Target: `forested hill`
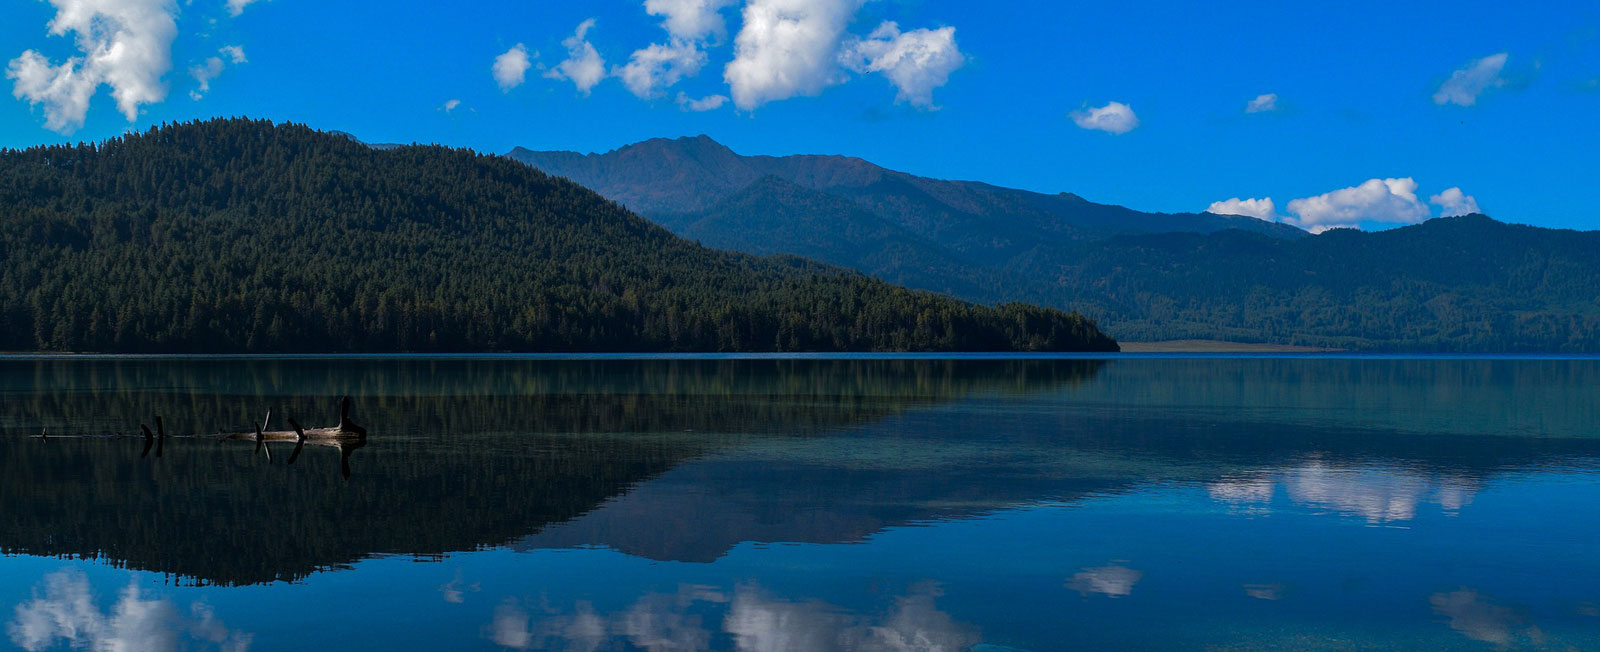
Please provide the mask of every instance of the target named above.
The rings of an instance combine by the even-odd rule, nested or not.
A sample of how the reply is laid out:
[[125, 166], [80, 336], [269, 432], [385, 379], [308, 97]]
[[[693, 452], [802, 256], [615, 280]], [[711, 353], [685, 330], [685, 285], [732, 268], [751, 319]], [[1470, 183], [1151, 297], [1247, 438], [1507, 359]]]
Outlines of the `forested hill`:
[[0, 350], [147, 352], [624, 351], [751, 351], [1116, 350], [1115, 343], [1078, 315], [1015, 304], [991, 308], [893, 286], [852, 272], [790, 257], [761, 258], [712, 250], [679, 238], [583, 188], [502, 158], [437, 147], [372, 149], [345, 137], [294, 125], [237, 119], [165, 126], [95, 144], [0, 151]]
[[1502, 223], [1483, 215], [1467, 215], [1373, 233], [1340, 229], [1292, 242], [1238, 232], [1121, 237], [1020, 261], [1011, 271], [1021, 276], [1051, 279], [1065, 298], [1118, 325], [1115, 334], [1129, 340], [1204, 338], [1258, 341], [1385, 351], [1448, 352], [1600, 353], [1600, 233], [1550, 229]]

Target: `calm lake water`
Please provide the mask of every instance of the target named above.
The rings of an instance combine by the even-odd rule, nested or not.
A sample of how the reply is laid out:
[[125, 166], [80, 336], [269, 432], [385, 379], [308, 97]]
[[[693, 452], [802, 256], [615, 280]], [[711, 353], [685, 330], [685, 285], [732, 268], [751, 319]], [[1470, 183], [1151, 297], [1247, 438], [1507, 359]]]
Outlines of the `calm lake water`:
[[[0, 644], [33, 649], [977, 650], [1600, 650], [1600, 359], [1142, 358], [1093, 360], [677, 359], [0, 359]], [[178, 436], [247, 430], [269, 410], [309, 426], [334, 425], [342, 395], [372, 436], [359, 450], [310, 446], [289, 466], [290, 443], [275, 444], [271, 462], [250, 443]], [[136, 431], [159, 414], [169, 435], [158, 456], [140, 438], [74, 437]]]

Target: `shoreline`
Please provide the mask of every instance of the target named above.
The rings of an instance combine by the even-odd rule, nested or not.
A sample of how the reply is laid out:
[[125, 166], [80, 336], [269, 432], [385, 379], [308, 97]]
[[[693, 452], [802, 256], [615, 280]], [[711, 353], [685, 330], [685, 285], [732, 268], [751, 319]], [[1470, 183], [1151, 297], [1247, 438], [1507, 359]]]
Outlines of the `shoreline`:
[[1039, 353], [950, 352], [916, 353], [882, 352], [804, 353], [697, 353], [681, 352], [659, 353], [618, 352], [606, 353], [292, 353], [270, 354], [117, 354], [95, 353], [0, 353], [0, 361], [71, 361], [75, 360], [136, 361], [343, 360], [356, 361], [410, 360], [643, 361], [756, 360], [977, 360], [1109, 360], [1212, 359], [1271, 359], [1458, 360], [1600, 360], [1600, 353], [1507, 353], [1359, 352], [1321, 349], [1183, 350], [1153, 350], [1134, 346], [1119, 353], [1097, 352]]

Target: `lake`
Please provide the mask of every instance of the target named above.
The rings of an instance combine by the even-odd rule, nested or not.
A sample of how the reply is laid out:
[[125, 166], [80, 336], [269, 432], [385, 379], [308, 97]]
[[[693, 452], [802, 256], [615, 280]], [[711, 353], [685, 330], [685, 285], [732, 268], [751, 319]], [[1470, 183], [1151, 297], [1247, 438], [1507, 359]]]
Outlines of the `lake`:
[[[1139, 357], [1032, 359], [989, 357], [562, 358], [472, 356], [452, 358], [0, 358], [0, 641], [22, 649], [955, 650], [1597, 650], [1600, 639], [1600, 360], [1547, 358]], [[249, 431], [271, 410], [271, 429], [336, 425], [339, 396], [352, 398], [351, 418], [371, 432], [364, 446], [326, 447], [272, 443], [270, 460], [251, 443], [194, 436]], [[137, 432], [159, 415], [169, 436], [151, 452]]]

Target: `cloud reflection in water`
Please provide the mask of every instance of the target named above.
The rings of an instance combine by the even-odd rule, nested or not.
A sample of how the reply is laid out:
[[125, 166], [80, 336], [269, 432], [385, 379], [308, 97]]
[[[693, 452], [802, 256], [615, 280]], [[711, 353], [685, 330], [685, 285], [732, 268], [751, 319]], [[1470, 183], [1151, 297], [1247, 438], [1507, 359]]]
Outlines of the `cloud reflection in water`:
[[30, 652], [52, 648], [62, 643], [76, 649], [161, 651], [187, 649], [211, 649], [240, 652], [248, 649], [253, 636], [229, 630], [205, 603], [193, 603], [186, 614], [169, 600], [146, 598], [136, 584], [124, 588], [108, 612], [101, 612], [87, 577], [82, 572], [67, 570], [46, 575], [34, 591], [34, 598], [15, 607], [14, 618], [6, 628], [11, 643]]
[[1125, 597], [1131, 595], [1134, 587], [1143, 577], [1143, 573], [1117, 564], [1086, 569], [1077, 573], [1068, 581], [1067, 586], [1085, 596], [1097, 594], [1115, 598]]
[[1454, 591], [1437, 593], [1428, 598], [1434, 613], [1447, 618], [1449, 626], [1469, 638], [1493, 644], [1502, 649], [1507, 648], [1522, 641], [1538, 646], [1544, 642], [1544, 636], [1538, 627], [1528, 623], [1524, 615], [1517, 610], [1497, 604], [1474, 590], [1463, 588]]
[[1416, 518], [1419, 505], [1430, 503], [1438, 505], [1444, 514], [1454, 516], [1471, 501], [1478, 488], [1470, 480], [1383, 467], [1349, 468], [1337, 467], [1321, 461], [1311, 461], [1298, 466], [1263, 474], [1228, 479], [1207, 484], [1208, 495], [1214, 500], [1256, 512], [1264, 511], [1280, 491], [1296, 504], [1363, 518], [1373, 525], [1409, 521]]
[[[868, 617], [850, 613], [819, 600], [797, 601], [778, 598], [753, 585], [741, 585], [729, 593], [702, 586], [684, 586], [676, 594], [648, 593], [623, 612], [601, 615], [587, 602], [577, 602], [570, 611], [525, 606], [523, 601], [509, 599], [498, 606], [487, 634], [491, 641], [503, 647], [522, 650], [556, 650], [589, 652], [622, 644], [653, 651], [710, 649], [714, 640], [726, 635], [738, 650], [753, 652], [781, 651], [806, 652], [845, 649], [876, 651], [923, 650], [932, 652], [965, 650], [981, 641], [977, 628], [953, 619], [934, 604], [941, 593], [935, 584], [920, 584], [895, 600], [894, 608], [882, 616]], [[720, 612], [721, 623], [713, 622]]]

